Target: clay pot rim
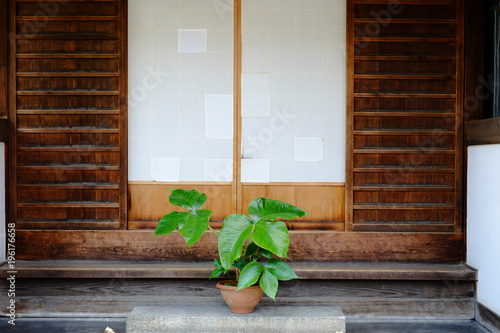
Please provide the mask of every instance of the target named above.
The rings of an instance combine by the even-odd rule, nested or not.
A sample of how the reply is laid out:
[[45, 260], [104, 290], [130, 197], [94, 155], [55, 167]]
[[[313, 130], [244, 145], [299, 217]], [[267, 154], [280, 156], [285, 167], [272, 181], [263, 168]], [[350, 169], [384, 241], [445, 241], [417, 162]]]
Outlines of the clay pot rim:
[[[232, 280], [224, 280], [217, 283], [216, 287], [220, 289], [231, 290], [235, 291], [237, 290], [237, 286], [231, 285], [226, 285], [226, 283], [230, 284], [234, 284], [234, 281]], [[243, 289], [260, 289], [262, 288], [258, 285], [254, 285], [256, 286], [251, 286]], [[242, 288], [241, 290], [243, 290]]]

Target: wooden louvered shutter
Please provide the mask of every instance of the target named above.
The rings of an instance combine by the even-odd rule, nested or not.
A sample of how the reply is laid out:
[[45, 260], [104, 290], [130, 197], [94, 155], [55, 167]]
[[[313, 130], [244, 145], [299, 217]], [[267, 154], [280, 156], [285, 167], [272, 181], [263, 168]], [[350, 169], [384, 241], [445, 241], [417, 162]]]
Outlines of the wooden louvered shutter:
[[126, 229], [127, 179], [127, 101], [126, 0], [39, 1], [25, 0], [20, 1], [10, 0], [10, 10], [10, 160], [10, 218], [18, 223], [17, 229]]
[[369, 0], [355, 0], [349, 2], [348, 9], [348, 104], [346, 210], [348, 229], [355, 231], [443, 231], [452, 232], [461, 230], [462, 172], [462, 94], [463, 11], [461, 1], [449, 0], [379, 1]]

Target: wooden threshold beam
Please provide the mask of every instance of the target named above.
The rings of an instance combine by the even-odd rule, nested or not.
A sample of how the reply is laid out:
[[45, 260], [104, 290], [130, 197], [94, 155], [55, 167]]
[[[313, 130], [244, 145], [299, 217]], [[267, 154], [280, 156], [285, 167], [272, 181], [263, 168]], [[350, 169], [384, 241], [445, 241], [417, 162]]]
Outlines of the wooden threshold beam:
[[[205, 233], [199, 241], [189, 248], [179, 233], [175, 232], [167, 236], [154, 236], [152, 230], [98, 231], [81, 230], [77, 231], [40, 231], [18, 230], [16, 236], [17, 260], [49, 260], [167, 260], [184, 261], [201, 260], [211, 261], [218, 256], [217, 247], [217, 237], [211, 232]], [[296, 262], [302, 261], [345, 262], [356, 261], [361, 262], [454, 263], [462, 263], [464, 256], [463, 233], [438, 233], [401, 232], [387, 233], [365, 232], [352, 233], [329, 231], [290, 231], [290, 239], [289, 258]]]

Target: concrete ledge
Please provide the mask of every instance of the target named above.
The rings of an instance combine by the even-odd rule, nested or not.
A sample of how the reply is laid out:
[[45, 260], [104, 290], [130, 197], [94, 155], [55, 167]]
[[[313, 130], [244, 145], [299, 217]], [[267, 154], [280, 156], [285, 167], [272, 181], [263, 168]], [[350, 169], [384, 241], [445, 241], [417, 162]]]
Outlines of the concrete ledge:
[[336, 306], [292, 306], [272, 304], [266, 305], [258, 305], [254, 313], [250, 314], [232, 314], [223, 302], [210, 305], [189, 306], [185, 305], [176, 305], [160, 307], [136, 307], [128, 316], [126, 322], [126, 332], [130, 333], [199, 332], [257, 332], [288, 333], [292, 332], [337, 333], [346, 333], [345, 318], [340, 308]]

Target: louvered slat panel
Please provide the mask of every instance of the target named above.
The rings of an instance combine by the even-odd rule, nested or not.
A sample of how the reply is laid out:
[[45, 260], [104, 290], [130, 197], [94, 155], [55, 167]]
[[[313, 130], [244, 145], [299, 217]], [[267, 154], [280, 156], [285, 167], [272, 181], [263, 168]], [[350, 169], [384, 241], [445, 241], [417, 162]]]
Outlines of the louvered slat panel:
[[11, 51], [14, 71], [12, 77], [16, 99], [15, 107], [11, 107], [11, 118], [15, 120], [16, 135], [14, 140], [15, 196], [11, 208], [20, 229], [122, 229], [126, 227], [126, 168], [126, 146], [124, 130], [126, 126], [126, 90], [126, 39], [125, 27], [126, 0], [52, 2], [48, 1], [11, 1], [11, 9], [17, 18], [11, 25], [11, 30], [15, 31], [17, 47]]
[[459, 1], [402, 1], [396, 6], [391, 1], [356, 0], [349, 4], [351, 25], [349, 29], [352, 55], [348, 72], [352, 99], [348, 121], [348, 178], [346, 184], [348, 229], [356, 231], [389, 231], [452, 232], [460, 230], [459, 210], [461, 190], [457, 180], [461, 171], [460, 137], [458, 119], [460, 119], [461, 74], [458, 69], [461, 62], [462, 27]]

